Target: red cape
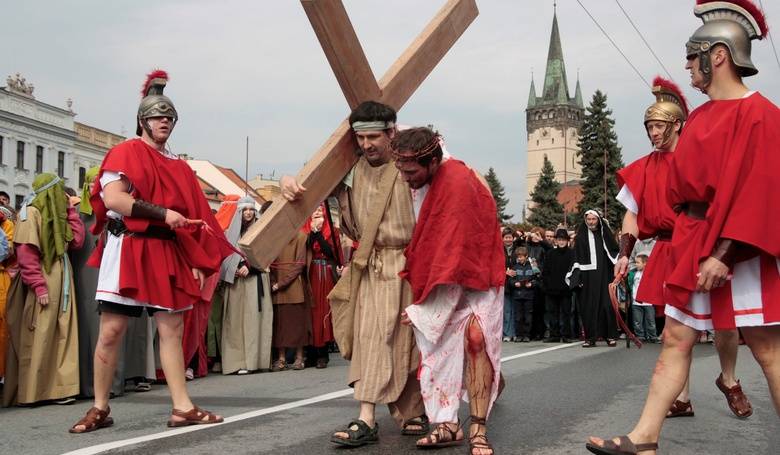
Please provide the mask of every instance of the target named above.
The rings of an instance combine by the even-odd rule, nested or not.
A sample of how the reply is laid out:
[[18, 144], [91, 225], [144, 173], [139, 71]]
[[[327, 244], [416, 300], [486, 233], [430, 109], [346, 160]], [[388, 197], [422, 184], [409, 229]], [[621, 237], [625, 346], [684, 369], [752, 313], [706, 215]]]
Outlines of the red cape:
[[[121, 255], [120, 290], [121, 295], [176, 310], [182, 309], [200, 302], [209, 304], [213, 287], [205, 286], [202, 292], [192, 275], [191, 268], [199, 268], [208, 276], [218, 272], [223, 259], [232, 253], [221, 229], [211, 212], [193, 172], [184, 160], [166, 158], [138, 138], [120, 144], [110, 150], [103, 161], [90, 198], [96, 219], [91, 232], [98, 234], [103, 231], [107, 218], [107, 210], [100, 195], [101, 190], [100, 179], [105, 171], [122, 172], [133, 186], [132, 196], [161, 206], [175, 210], [187, 218], [203, 220], [211, 229], [190, 227], [176, 230], [176, 241], [166, 241], [135, 236], [125, 236], [122, 245]], [[125, 217], [124, 221], [130, 231], [143, 233], [152, 222], [147, 219]], [[89, 265], [99, 267], [103, 249], [101, 244], [90, 258]]]
[[490, 191], [462, 161], [450, 159], [441, 164], [434, 176], [420, 211], [411, 241], [405, 251], [406, 265], [400, 276], [410, 282], [415, 304], [423, 303], [435, 286], [445, 284], [456, 284], [472, 290], [484, 291], [503, 286], [505, 277], [504, 258], [500, 226], [498, 222], [496, 205]]
[[[667, 179], [673, 156], [672, 152], [654, 151], [648, 155], [637, 160], [617, 172], [618, 187], [627, 186], [638, 205], [637, 223], [639, 228], [639, 240], [655, 237], [659, 231], [673, 231], [676, 215], [667, 200]], [[671, 244], [667, 241], [656, 241], [637, 291], [637, 301], [661, 306], [665, 305], [663, 290], [664, 281], [671, 268], [670, 256], [671, 252]]]
[[691, 201], [703, 201], [711, 204], [705, 220], [695, 220], [681, 213], [677, 218], [672, 243], [673, 269], [667, 279], [666, 295], [668, 303], [682, 307], [687, 304], [696, 285], [699, 262], [708, 257], [719, 237], [732, 239], [753, 247], [754, 251], [759, 250], [775, 258], [780, 257], [780, 238], [772, 229], [780, 224], [780, 192], [776, 191], [778, 170], [780, 166], [780, 109], [760, 94], [754, 93], [750, 97], [734, 100], [709, 101], [692, 112], [679, 141], [669, 175], [668, 196], [670, 204], [675, 205]]

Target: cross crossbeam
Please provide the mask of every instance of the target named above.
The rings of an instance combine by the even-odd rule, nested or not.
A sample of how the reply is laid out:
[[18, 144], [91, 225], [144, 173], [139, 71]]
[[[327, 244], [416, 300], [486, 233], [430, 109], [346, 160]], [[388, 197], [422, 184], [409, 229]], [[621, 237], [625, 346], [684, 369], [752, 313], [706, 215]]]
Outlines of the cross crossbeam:
[[[471, 23], [479, 15], [475, 0], [448, 0], [424, 29], [394, 63], [377, 83], [341, 0], [300, 0], [351, 110], [363, 101], [378, 101], [399, 110], [417, 89]], [[267, 268], [315, 209], [336, 187], [357, 161], [356, 147], [348, 121], [344, 120], [325, 143], [306, 164], [297, 176], [297, 181], [307, 189], [301, 200], [291, 203], [279, 195], [265, 214], [248, 231], [238, 243], [254, 266]]]

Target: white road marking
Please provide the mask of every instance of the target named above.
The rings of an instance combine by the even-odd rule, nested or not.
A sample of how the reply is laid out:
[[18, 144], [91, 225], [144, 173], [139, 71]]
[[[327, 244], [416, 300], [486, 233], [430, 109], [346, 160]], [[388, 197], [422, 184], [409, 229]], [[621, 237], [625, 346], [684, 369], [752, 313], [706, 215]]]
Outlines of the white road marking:
[[[142, 436], [87, 447], [68, 452], [62, 455], [92, 455], [119, 448], [180, 435], [197, 431], [204, 430], [261, 416], [280, 412], [351, 395], [354, 390], [350, 388], [280, 405], [248, 412], [224, 418], [224, 422], [217, 424], [188, 426]], [[501, 358], [502, 363], [522, 358], [545, 353], [578, 345], [578, 343], [569, 343], [523, 353]]]

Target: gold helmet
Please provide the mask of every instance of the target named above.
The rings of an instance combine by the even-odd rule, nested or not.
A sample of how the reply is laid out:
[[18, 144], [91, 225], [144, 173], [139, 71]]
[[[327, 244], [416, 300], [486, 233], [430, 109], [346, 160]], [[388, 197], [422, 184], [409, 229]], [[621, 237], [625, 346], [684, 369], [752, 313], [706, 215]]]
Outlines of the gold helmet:
[[661, 121], [669, 124], [664, 134], [663, 146], [667, 145], [670, 141], [673, 130], [672, 125], [679, 120], [681, 128], [688, 116], [689, 111], [687, 102], [679, 87], [674, 83], [658, 76], [653, 81], [652, 92], [656, 98], [656, 102], [645, 110], [644, 123], [646, 127], [649, 121]]

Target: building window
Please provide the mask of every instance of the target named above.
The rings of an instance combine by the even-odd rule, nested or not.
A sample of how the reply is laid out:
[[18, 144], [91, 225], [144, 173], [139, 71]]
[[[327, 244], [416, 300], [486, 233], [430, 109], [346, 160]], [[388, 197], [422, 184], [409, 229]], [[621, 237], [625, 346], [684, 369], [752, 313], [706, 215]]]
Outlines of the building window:
[[79, 167], [79, 170], [78, 187], [81, 188], [84, 186], [85, 179], [86, 169], [85, 167]]
[[65, 152], [61, 151], [58, 152], [58, 157], [57, 174], [60, 178], [64, 178], [65, 158]]
[[22, 141], [17, 141], [17, 156], [16, 169], [24, 169], [24, 161], [25, 143]]
[[16, 195], [15, 198], [15, 210], [19, 211], [21, 207], [23, 200], [24, 202], [25, 195]]
[[44, 150], [43, 146], [37, 146], [36, 149], [36, 165], [35, 172], [41, 174], [39, 173], [43, 173], [43, 160]]

